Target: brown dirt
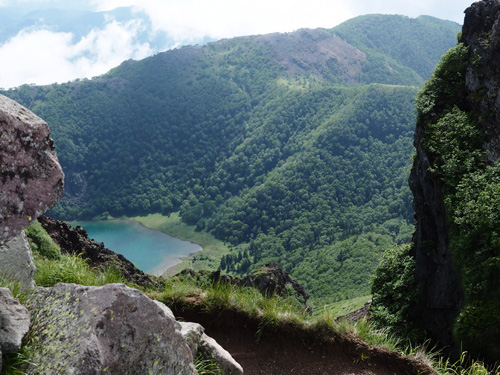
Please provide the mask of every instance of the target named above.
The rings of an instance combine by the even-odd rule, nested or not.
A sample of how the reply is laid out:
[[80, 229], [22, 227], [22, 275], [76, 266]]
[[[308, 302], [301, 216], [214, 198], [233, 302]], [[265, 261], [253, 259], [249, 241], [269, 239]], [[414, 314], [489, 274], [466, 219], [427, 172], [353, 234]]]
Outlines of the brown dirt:
[[218, 313], [208, 313], [196, 308], [177, 307], [171, 306], [175, 315], [182, 320], [198, 322], [204, 326], [207, 334], [217, 340], [242, 366], [246, 375], [391, 375], [436, 374], [429, 367], [422, 363], [382, 349], [370, 347], [355, 337], [347, 337], [343, 338], [330, 336], [326, 338], [316, 331], [287, 326], [260, 329], [258, 321], [238, 312], [225, 310]]

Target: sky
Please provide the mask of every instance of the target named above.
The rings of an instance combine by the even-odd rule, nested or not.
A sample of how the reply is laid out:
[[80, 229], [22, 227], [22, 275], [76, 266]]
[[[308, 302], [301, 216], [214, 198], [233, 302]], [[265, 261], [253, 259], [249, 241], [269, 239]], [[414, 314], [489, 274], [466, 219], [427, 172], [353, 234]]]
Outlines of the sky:
[[[10, 7], [22, 8], [27, 11], [39, 8], [71, 8], [80, 10], [105, 11], [125, 6], [134, 6], [136, 10], [146, 12], [152, 21], [152, 32], [166, 32], [171, 40], [163, 49], [198, 43], [204, 38], [218, 39], [275, 32], [289, 32], [302, 28], [331, 28], [353, 17], [368, 14], [398, 14], [414, 17], [429, 15], [463, 24], [464, 10], [474, 1], [468, 0], [419, 0], [409, 2], [400, 0], [70, 0], [0, 0], [0, 17]], [[137, 35], [145, 27], [144, 22], [131, 20], [123, 23], [109, 18], [106, 24], [78, 38], [70, 32], [58, 32], [41, 25], [21, 30], [9, 39], [0, 42], [0, 88], [10, 88], [25, 84], [45, 84], [65, 82], [79, 78], [89, 78], [103, 74], [127, 59], [142, 59], [158, 51], [146, 42], [138, 40]]]

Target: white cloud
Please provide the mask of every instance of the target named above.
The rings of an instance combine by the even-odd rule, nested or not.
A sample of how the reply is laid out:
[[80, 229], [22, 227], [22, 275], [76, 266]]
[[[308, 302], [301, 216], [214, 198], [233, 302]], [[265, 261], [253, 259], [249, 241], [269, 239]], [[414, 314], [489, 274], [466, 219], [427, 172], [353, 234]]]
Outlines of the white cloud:
[[98, 10], [109, 10], [121, 6], [133, 5], [149, 14], [156, 28], [167, 31], [177, 38], [193, 38], [208, 35], [215, 38], [231, 37], [242, 35], [292, 31], [303, 27], [333, 27], [342, 22], [358, 15], [375, 13], [388, 14], [401, 14], [413, 17], [429, 15], [444, 19], [452, 20], [459, 23], [463, 22], [463, 12], [474, 0], [421, 0], [408, 2], [397, 0], [236, 0], [91, 0]]
[[290, 31], [306, 27], [331, 27], [355, 15], [341, 2], [329, 0], [228, 0], [169, 0], [165, 1], [157, 0], [93, 0], [97, 10], [110, 10], [118, 6], [133, 5], [138, 9], [143, 10], [150, 16], [156, 29], [166, 31], [176, 39], [196, 39], [207, 35], [216, 38], [223, 38], [243, 35]]
[[79, 41], [75, 41], [73, 35], [69, 33], [54, 32], [47, 30], [36, 30], [30, 29], [24, 30], [4, 44], [0, 46], [0, 87], [8, 88], [18, 86], [25, 83], [47, 84], [100, 75], [130, 58], [139, 59], [146, 57], [152, 53], [147, 44], [136, 44], [133, 39], [141, 26], [138, 22], [129, 22], [124, 24], [113, 21], [100, 30], [93, 30]]

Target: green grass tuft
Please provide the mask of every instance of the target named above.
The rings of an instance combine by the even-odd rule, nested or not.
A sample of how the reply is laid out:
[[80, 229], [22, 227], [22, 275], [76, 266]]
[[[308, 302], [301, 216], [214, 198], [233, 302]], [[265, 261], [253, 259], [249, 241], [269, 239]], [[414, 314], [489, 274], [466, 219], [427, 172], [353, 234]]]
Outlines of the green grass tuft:
[[50, 259], [59, 259], [61, 256], [61, 251], [59, 247], [52, 239], [47, 233], [40, 223], [36, 219], [29, 227], [25, 229], [30, 245], [33, 251], [40, 253], [44, 257]]

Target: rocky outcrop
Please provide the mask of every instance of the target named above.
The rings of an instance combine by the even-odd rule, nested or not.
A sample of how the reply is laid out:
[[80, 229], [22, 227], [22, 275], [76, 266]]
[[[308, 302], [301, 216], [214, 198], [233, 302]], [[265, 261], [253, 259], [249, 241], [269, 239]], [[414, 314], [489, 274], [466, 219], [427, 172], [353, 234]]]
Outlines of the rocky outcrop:
[[286, 271], [282, 269], [280, 265], [276, 263], [271, 263], [262, 267], [252, 274], [245, 277], [241, 280], [243, 285], [256, 287], [261, 293], [269, 295], [278, 294], [276, 295], [285, 296], [291, 292], [294, 293], [302, 299], [304, 303], [308, 300], [309, 296], [304, 287], [290, 277], [290, 276]]
[[[433, 164], [436, 156], [426, 152], [425, 143], [429, 124], [435, 124], [445, 111], [445, 106], [455, 107], [467, 115], [485, 137], [478, 148], [485, 157], [477, 167], [495, 163], [500, 157], [500, 96], [498, 92], [500, 85], [500, 5], [498, 0], [477, 1], [467, 9], [462, 33], [460, 40], [466, 53], [465, 58], [458, 61], [449, 61], [445, 69], [453, 73], [456, 80], [452, 83], [446, 79], [446, 70], [442, 81], [435, 87], [441, 87], [441, 92], [432, 99], [436, 101], [433, 109], [424, 114], [420, 112], [415, 137], [416, 156], [409, 181], [410, 187], [414, 195], [414, 206], [416, 222], [412, 254], [416, 261], [416, 279], [422, 295], [422, 300], [412, 306], [411, 312], [412, 318], [420, 324], [428, 338], [434, 339], [456, 354], [461, 349], [454, 337], [457, 319], [466, 303], [462, 283], [450, 250], [450, 237], [468, 229], [463, 227], [458, 228], [450, 219], [455, 213], [446, 211], [444, 198], [452, 193], [457, 186], [445, 185], [441, 172]], [[480, 244], [472, 243], [472, 250], [481, 253]], [[461, 148], [471, 147], [474, 141], [470, 139]], [[460, 178], [458, 171], [455, 178]]]
[[108, 373], [113, 374], [184, 374], [194, 375], [193, 356], [186, 342], [176, 327], [176, 322], [169, 316], [154, 302], [137, 290], [129, 288], [121, 284], [111, 284], [101, 287], [88, 287], [72, 284], [59, 284], [50, 289], [42, 288], [36, 291], [31, 300], [30, 305], [35, 323], [33, 334], [37, 339], [39, 349], [33, 353], [32, 361], [37, 367], [29, 367], [28, 372], [48, 374], [79, 374], [83, 375]]
[[4, 288], [0, 288], [0, 370], [2, 367], [2, 353], [6, 353], [18, 350], [21, 348], [22, 339], [29, 329], [30, 325], [30, 321], [28, 312], [26, 308], [20, 304], [18, 300], [13, 297], [9, 289]]
[[468, 101], [471, 108], [480, 118], [481, 127], [485, 135], [483, 147], [491, 164], [500, 158], [500, 131], [499, 127], [500, 121], [500, 96], [498, 92], [500, 84], [500, 3], [496, 0], [474, 2], [466, 11], [462, 35], [462, 40], [469, 48], [470, 60], [466, 73], [466, 86], [468, 94]]
[[54, 146], [47, 123], [22, 106], [12, 100], [0, 95], [0, 126], [1, 130], [0, 147], [0, 241], [6, 241], [16, 236], [35, 219], [59, 201], [63, 194], [63, 173], [56, 156]]
[[26, 290], [34, 288], [36, 285], [34, 281], [34, 274], [36, 270], [31, 249], [24, 231], [23, 231], [7, 242], [1, 243], [0, 241], [0, 275], [9, 279], [17, 281], [22, 289]]
[[[289, 274], [277, 263], [270, 263], [257, 269], [251, 274], [241, 278], [237, 278], [226, 275], [222, 275], [220, 271], [213, 272], [210, 276], [213, 281], [224, 281], [234, 285], [255, 287], [257, 289], [264, 295], [271, 296], [275, 294], [281, 296], [287, 296], [291, 294], [296, 295], [304, 304], [309, 299], [309, 295], [303, 286], [291, 278]], [[181, 275], [187, 272], [194, 276], [193, 272], [189, 270], [185, 270], [179, 274]]]
[[88, 259], [92, 267], [107, 267], [112, 266], [119, 270], [125, 279], [138, 285], [143, 286], [157, 286], [161, 284], [161, 280], [155, 277], [146, 274], [140, 270], [131, 262], [122, 255], [105, 248], [103, 243], [99, 243], [89, 238], [86, 230], [79, 226], [74, 228], [68, 223], [43, 216], [38, 220], [51, 237], [60, 247], [62, 252], [68, 254], [82, 255], [83, 259]]

